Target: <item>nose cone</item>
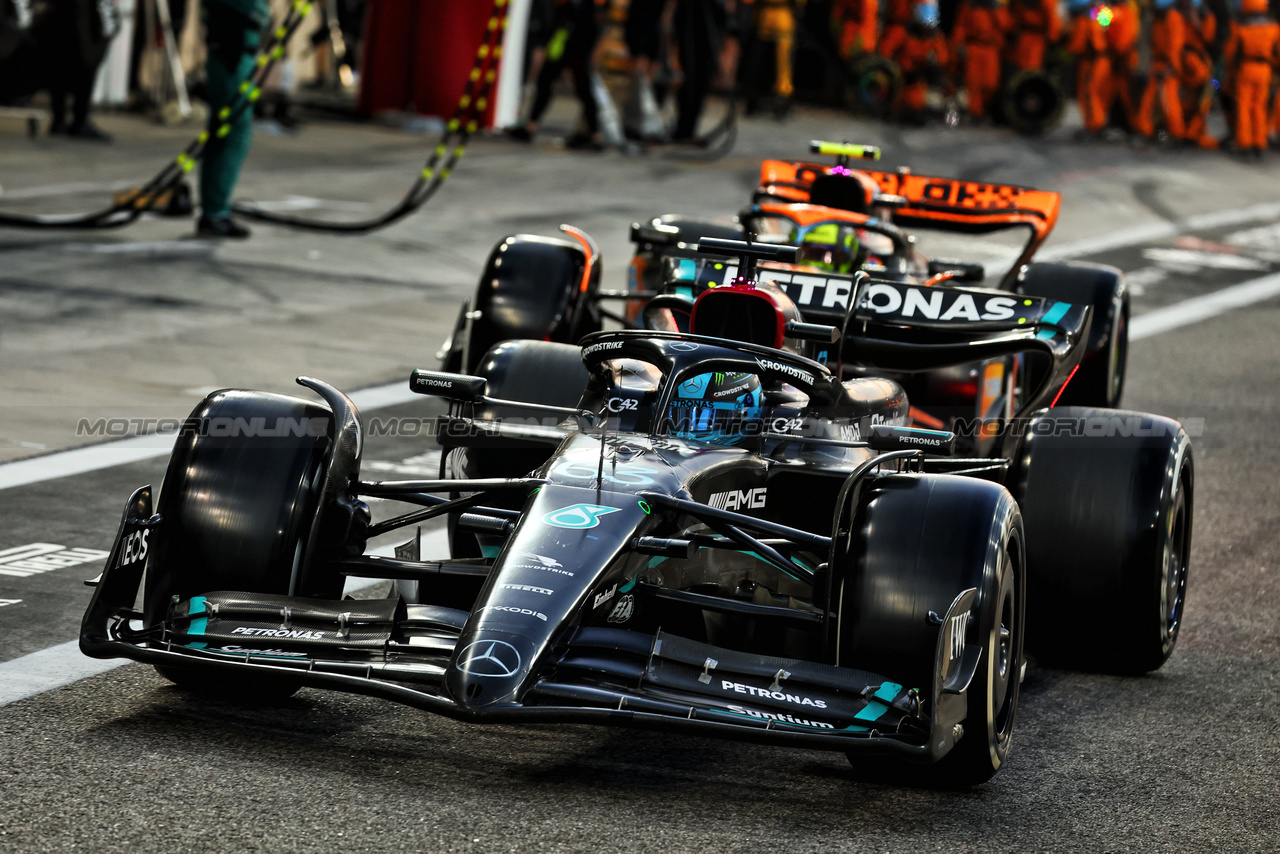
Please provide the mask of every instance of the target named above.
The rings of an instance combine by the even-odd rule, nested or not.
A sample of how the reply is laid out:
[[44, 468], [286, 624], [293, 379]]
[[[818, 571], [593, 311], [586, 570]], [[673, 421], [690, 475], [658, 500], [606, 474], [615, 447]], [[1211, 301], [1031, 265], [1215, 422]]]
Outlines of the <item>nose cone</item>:
[[498, 704], [515, 702], [521, 687], [530, 673], [537, 651], [537, 645], [525, 637], [511, 633], [488, 629], [464, 637], [446, 675], [445, 681], [448, 692], [458, 703], [468, 708], [477, 709]]

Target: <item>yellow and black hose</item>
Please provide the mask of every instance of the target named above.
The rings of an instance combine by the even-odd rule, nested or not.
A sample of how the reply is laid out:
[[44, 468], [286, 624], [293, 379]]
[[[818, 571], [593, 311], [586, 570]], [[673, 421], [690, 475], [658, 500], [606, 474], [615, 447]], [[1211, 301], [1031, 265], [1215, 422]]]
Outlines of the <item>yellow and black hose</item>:
[[367, 220], [345, 223], [308, 219], [265, 211], [251, 202], [234, 204], [233, 209], [237, 215], [279, 225], [329, 232], [364, 233], [390, 225], [420, 209], [449, 177], [453, 168], [463, 155], [469, 141], [488, 107], [502, 53], [502, 43], [507, 21], [507, 0], [494, 0], [493, 9], [462, 94], [441, 138], [411, 187], [400, 202], [382, 215]]
[[260, 98], [264, 81], [274, 65], [284, 54], [284, 46], [313, 6], [311, 0], [294, 0], [286, 16], [257, 54], [253, 70], [240, 85], [236, 101], [210, 117], [209, 125], [140, 189], [101, 210], [85, 214], [22, 215], [0, 212], [0, 227], [33, 228], [112, 228], [130, 224], [151, 206], [152, 200], [171, 189], [194, 167], [211, 143], [226, 136], [233, 121]]

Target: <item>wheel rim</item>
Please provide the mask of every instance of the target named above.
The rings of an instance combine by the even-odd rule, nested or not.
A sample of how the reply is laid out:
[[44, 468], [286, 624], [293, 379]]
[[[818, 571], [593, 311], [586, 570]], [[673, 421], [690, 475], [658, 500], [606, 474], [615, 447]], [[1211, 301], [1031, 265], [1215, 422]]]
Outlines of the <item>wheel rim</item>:
[[991, 664], [989, 686], [989, 705], [991, 720], [993, 747], [1002, 747], [1008, 740], [1012, 725], [1017, 693], [1015, 680], [1020, 676], [1016, 660], [1017, 639], [1015, 635], [1017, 628], [1015, 602], [1015, 584], [1013, 579], [1007, 577], [1014, 571], [1011, 559], [1007, 551], [1002, 556], [1000, 575], [1000, 600], [997, 620], [992, 628], [990, 643]]
[[1160, 593], [1161, 637], [1163, 652], [1168, 653], [1176, 641], [1185, 600], [1187, 549], [1184, 493], [1179, 490], [1175, 511], [1169, 516], [1167, 534], [1164, 539]]
[[1108, 406], [1114, 407], [1119, 404], [1124, 382], [1127, 358], [1127, 333], [1128, 309], [1125, 305], [1119, 314], [1113, 336], [1109, 368]]

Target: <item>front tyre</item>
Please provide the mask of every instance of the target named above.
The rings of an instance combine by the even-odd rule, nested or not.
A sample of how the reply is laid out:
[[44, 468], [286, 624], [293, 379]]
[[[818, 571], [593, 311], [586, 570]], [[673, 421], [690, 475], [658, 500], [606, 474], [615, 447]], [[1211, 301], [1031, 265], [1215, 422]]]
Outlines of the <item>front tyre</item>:
[[[155, 558], [148, 566], [144, 592], [144, 612], [148, 626], [164, 622], [170, 602], [217, 590], [339, 599], [344, 579], [333, 571], [304, 571], [317, 556], [306, 553], [318, 509], [325, 462], [332, 451], [333, 417], [327, 409], [309, 401], [278, 394], [235, 390], [212, 393], [194, 410], [176, 443], [156, 505], [165, 527]], [[298, 685], [285, 681], [215, 673], [208, 670], [157, 666], [158, 673], [181, 687], [235, 700], [278, 699], [293, 693]]]
[[934, 765], [917, 765], [879, 758], [849, 756], [854, 768], [870, 777], [917, 786], [963, 788], [985, 782], [1003, 766], [1008, 754], [1018, 705], [1023, 654], [1023, 532], [1018, 506], [1005, 488], [992, 482], [947, 475], [902, 475], [879, 480], [851, 512], [848, 534], [837, 535], [832, 567], [845, 570], [838, 588], [837, 664], [881, 672], [928, 697], [933, 684], [936, 648], [941, 628], [928, 620], [929, 611], [944, 615], [959, 592], [976, 587], [977, 597], [966, 632], [966, 643], [982, 647], [978, 669], [967, 690], [967, 708], [961, 740]]

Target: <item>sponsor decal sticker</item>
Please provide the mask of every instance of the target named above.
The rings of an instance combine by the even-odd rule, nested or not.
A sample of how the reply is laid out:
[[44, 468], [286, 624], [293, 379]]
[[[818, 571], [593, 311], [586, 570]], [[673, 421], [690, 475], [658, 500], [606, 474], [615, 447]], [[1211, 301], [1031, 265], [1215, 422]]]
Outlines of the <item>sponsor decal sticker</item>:
[[748, 708], [730, 704], [726, 704], [728, 709], [733, 713], [750, 717], [760, 720], [772, 721], [822, 729], [835, 729], [834, 725], [830, 723], [796, 718], [789, 714], [779, 713], [763, 712]]
[[594, 600], [592, 608], [597, 609], [612, 599], [618, 590], [618, 585], [616, 582], [607, 590], [597, 595]]
[[787, 702], [797, 705], [809, 706], [815, 708], [827, 708], [826, 701], [819, 699], [815, 699], [778, 690], [777, 691], [736, 682], [729, 680], [721, 680], [721, 690], [774, 699], [781, 702]]
[[955, 661], [963, 655], [965, 647], [965, 636], [972, 612], [966, 612], [951, 618], [949, 629], [950, 648], [949, 661]]
[[562, 564], [555, 559], [534, 553], [525, 553], [515, 558], [514, 568], [523, 569], [533, 569], [570, 577], [574, 577], [574, 572], [564, 569]]
[[771, 371], [796, 378], [806, 385], [812, 385], [815, 380], [812, 374], [798, 367], [788, 364], [767, 359], [757, 358], [757, 364], [764, 370]]
[[609, 341], [602, 342], [583, 348], [582, 355], [587, 356], [599, 351], [620, 349], [624, 346], [624, 341]]
[[231, 634], [258, 637], [265, 637], [285, 639], [316, 640], [325, 638], [324, 631], [318, 631], [262, 628], [241, 626], [233, 629]]
[[119, 566], [126, 566], [144, 560], [148, 551], [148, 540], [151, 529], [144, 529], [140, 531], [134, 531], [123, 538]]
[[918, 288], [880, 283], [873, 283], [862, 292], [858, 307], [882, 315], [895, 315], [904, 319], [977, 322], [1010, 320], [1015, 317], [1015, 310], [1019, 300], [1010, 296], [995, 296], [985, 297], [944, 288]]
[[226, 645], [210, 650], [216, 652], [224, 652], [234, 654], [249, 654], [253, 655], [298, 658], [305, 658], [309, 654], [304, 652], [288, 651], [277, 649], [262, 649], [242, 647], [237, 645]]
[[546, 615], [531, 609], [518, 607], [498, 605], [492, 605], [484, 608], [483, 610], [490, 611], [496, 611], [534, 617], [544, 622], [549, 621]]
[[559, 528], [570, 529], [588, 529], [596, 527], [600, 524], [601, 517], [619, 511], [621, 508], [581, 503], [550, 511], [543, 516], [543, 522], [548, 525]]
[[767, 487], [758, 487], [753, 489], [743, 490], [733, 490], [710, 495], [707, 501], [708, 506], [718, 509], [728, 510], [732, 511], [742, 509], [761, 509], [766, 505]]
[[416, 378], [418, 386], [435, 387], [450, 389], [455, 385], [452, 380], [442, 379], [431, 377], [419, 376]]
[[551, 596], [554, 592], [552, 589], [536, 586], [517, 584], [504, 583], [499, 585], [501, 588], [511, 590], [536, 593]]

